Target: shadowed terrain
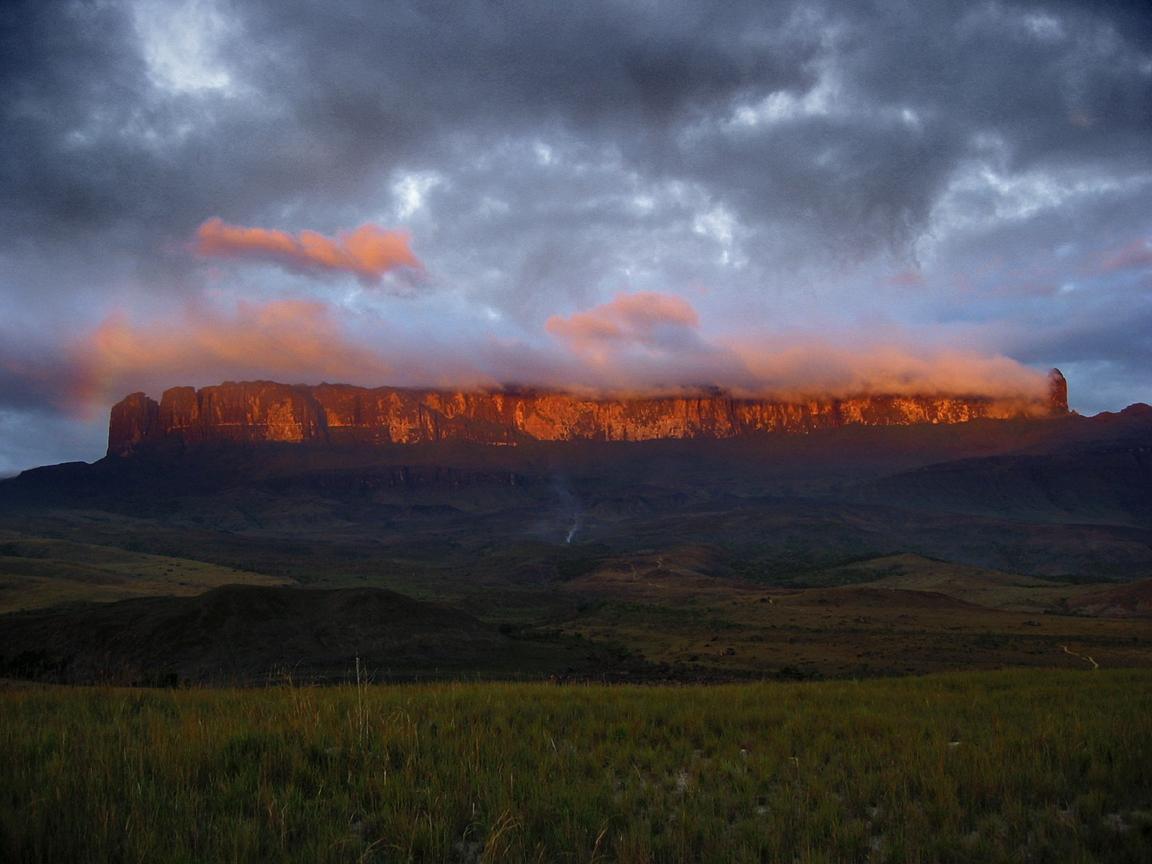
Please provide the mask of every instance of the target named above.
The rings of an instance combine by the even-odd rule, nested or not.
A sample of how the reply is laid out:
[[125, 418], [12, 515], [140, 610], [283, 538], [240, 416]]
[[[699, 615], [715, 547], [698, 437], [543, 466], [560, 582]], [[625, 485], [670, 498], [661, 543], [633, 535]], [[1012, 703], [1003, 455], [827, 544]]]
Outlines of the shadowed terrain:
[[613, 659], [572, 641], [514, 638], [462, 611], [373, 588], [327, 589], [273, 588], [237, 585], [213, 589], [194, 597], [148, 597], [106, 604], [86, 604], [7, 615], [0, 637], [0, 674], [65, 682], [254, 684], [338, 680], [355, 677], [376, 681], [444, 677], [537, 677], [561, 669], [571, 673], [615, 670]]
[[[1136, 405], [1117, 414], [884, 427], [850, 426], [801, 434], [759, 434], [722, 440], [526, 441], [510, 447], [463, 441], [374, 446], [268, 442], [141, 442], [129, 456], [36, 469], [0, 484], [0, 603], [9, 611], [150, 595], [191, 595], [230, 582], [332, 589], [330, 607], [265, 602], [245, 610], [269, 635], [236, 643], [226, 659], [207, 634], [183, 655], [133, 635], [149, 620], [155, 633], [208, 626], [195, 605], [231, 598], [297, 596], [279, 591], [120, 603], [104, 608], [74, 605], [7, 619], [0, 653], [11, 670], [35, 667], [13, 658], [39, 650], [50, 631], [70, 634], [41, 665], [48, 670], [66, 655], [72, 679], [146, 680], [155, 675], [202, 681], [224, 674], [253, 679], [303, 656], [316, 657], [315, 677], [347, 675], [358, 653], [399, 677], [449, 670], [489, 676], [597, 674], [682, 678], [843, 676], [1018, 665], [1067, 665], [1152, 665], [1146, 584], [1152, 573], [1152, 410]], [[379, 588], [434, 605], [420, 608], [426, 631], [403, 644], [333, 639], [313, 645], [315, 613], [343, 622], [339, 590]], [[452, 632], [460, 609], [487, 635], [473, 645]], [[382, 633], [406, 624], [412, 610], [399, 606], [376, 621]], [[296, 647], [296, 656], [267, 650], [264, 642]], [[332, 632], [367, 632], [351, 618]]]

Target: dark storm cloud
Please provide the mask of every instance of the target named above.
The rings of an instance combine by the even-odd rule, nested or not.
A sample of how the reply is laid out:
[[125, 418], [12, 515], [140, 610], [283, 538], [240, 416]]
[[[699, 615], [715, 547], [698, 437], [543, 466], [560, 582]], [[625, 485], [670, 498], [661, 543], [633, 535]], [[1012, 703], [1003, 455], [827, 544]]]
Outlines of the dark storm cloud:
[[279, 89], [288, 82], [305, 112], [361, 141], [365, 127], [386, 134], [395, 126], [440, 128], [450, 116], [466, 125], [510, 132], [510, 127], [555, 118], [597, 132], [620, 125], [660, 127], [692, 111], [710, 114], [744, 88], [759, 84], [788, 86], [802, 83], [806, 75], [798, 69], [814, 47], [801, 41], [768, 51], [760, 38], [786, 21], [791, 5], [596, 3], [557, 5], [521, 0], [503, 3], [477, 2], [344, 3], [334, 15], [305, 1], [246, 6], [246, 28], [255, 43], [273, 45], [279, 59], [259, 71], [264, 87]]
[[[1081, 396], [1082, 404], [1093, 410], [1115, 410], [1133, 401], [1152, 402], [1152, 332], [1152, 277], [1137, 285], [1128, 289], [1127, 302], [1120, 304], [1091, 297], [1076, 298], [1074, 291], [1063, 305], [1064, 314], [1039, 323], [1032, 331], [1020, 335], [1018, 355], [1025, 362], [1055, 356], [1066, 366], [1094, 369], [1099, 381]], [[1107, 398], [1122, 393], [1119, 405]], [[1104, 392], [1092, 393], [1097, 388]]]
[[67, 409], [73, 397], [70, 387], [77, 377], [77, 369], [70, 362], [54, 362], [38, 357], [34, 351], [27, 354], [6, 347], [0, 350], [0, 409], [34, 410], [47, 411]]
[[[413, 318], [465, 330], [484, 314], [513, 341], [556, 314], [573, 315], [629, 290], [690, 294], [705, 323], [850, 321], [874, 314], [911, 324], [979, 323], [1004, 336], [994, 348], [1041, 365], [1065, 359], [1137, 382], [1147, 343], [1110, 308], [1141, 308], [1149, 287], [1089, 270], [1087, 263], [1152, 237], [1152, 21], [1145, 4], [1086, 2], [647, 2], [307, 2], [303, 0], [78, 2], [8, 3], [0, 20], [0, 287], [8, 312], [0, 332], [40, 336], [1, 353], [0, 407], [54, 404], [35, 376], [112, 312], [158, 307], [208, 299], [290, 300], [300, 285], [275, 272], [252, 274], [197, 260], [190, 250], [198, 226], [216, 216], [231, 224], [334, 236], [366, 223], [407, 231], [429, 278], [409, 294]], [[440, 324], [445, 309], [466, 309], [471, 319]], [[357, 290], [308, 285], [312, 298]], [[1078, 321], [1052, 324], [1067, 309]]]
[[1152, 132], [1152, 77], [1148, 73], [1149, 54], [1140, 52], [1108, 16], [1088, 5], [1059, 16], [1039, 7], [1003, 7], [996, 4], [853, 4], [822, 19], [834, 35], [822, 60], [824, 104], [797, 105], [797, 99], [779, 101], [778, 117], [752, 126], [741, 135], [706, 135], [702, 146], [685, 154], [687, 164], [713, 185], [722, 184], [752, 218], [807, 222], [814, 236], [862, 253], [887, 243], [900, 252], [927, 228], [940, 197], [964, 164], [991, 162], [1006, 172], [1076, 168], [1128, 173], [1146, 172], [1152, 164], [1147, 143]]
[[[204, 53], [231, 79], [226, 86], [172, 86], [150, 61], [139, 9], [147, 3], [21, 3], [5, 12], [0, 104], [5, 132], [0, 177], [5, 197], [0, 219], [0, 247], [29, 274], [9, 291], [33, 294], [98, 290], [101, 277], [84, 274], [93, 255], [119, 262], [118, 280], [134, 276], [163, 289], [189, 291], [179, 247], [203, 219], [215, 215], [246, 224], [285, 220], [288, 228], [339, 229], [345, 212], [355, 222], [365, 207], [386, 197], [386, 174], [399, 164], [434, 165], [455, 157], [460, 140], [482, 149], [554, 119], [568, 134], [589, 135], [606, 147], [622, 137], [664, 148], [672, 124], [687, 117], [713, 115], [746, 87], [802, 85], [806, 43], [767, 51], [743, 32], [748, 18], [738, 8], [722, 16], [703, 8], [656, 15], [640, 6], [592, 3], [573, 13], [547, 4], [344, 4], [331, 8], [308, 3], [221, 5], [219, 12], [231, 20]], [[776, 24], [787, 10], [765, 15], [758, 28]], [[188, 21], [207, 14], [210, 4], [199, 4]], [[51, 253], [54, 265], [45, 272], [39, 258]]]
[[303, 194], [331, 209], [334, 196], [351, 196], [377, 171], [415, 153], [434, 160], [439, 144], [457, 135], [507, 136], [549, 117], [606, 135], [622, 126], [659, 128], [690, 112], [712, 113], [749, 84], [798, 84], [805, 47], [768, 54], [740, 37], [743, 16], [715, 17], [705, 9], [656, 17], [625, 5], [585, 6], [571, 13], [546, 4], [345, 4], [322, 8], [313, 3], [244, 4], [226, 12], [237, 16], [235, 29], [220, 36], [214, 50], [236, 79], [235, 93], [166, 90], [149, 67], [130, 4], [22, 3], [5, 15], [3, 105], [5, 129], [5, 227], [72, 242], [78, 228], [104, 232], [122, 222], [145, 230], [192, 225], [226, 201], [233, 210], [252, 212]]
[[274, 3], [221, 7], [234, 24], [216, 37], [211, 51], [232, 79], [231, 87], [175, 92], [156, 81], [131, 4], [25, 3], [9, 14], [5, 29], [4, 166], [6, 238], [74, 243], [88, 231], [145, 251], [163, 234], [182, 236], [209, 214], [250, 221], [295, 205], [328, 222], [342, 207], [379, 199], [382, 173], [400, 164], [434, 166], [457, 155], [451, 144], [466, 139], [480, 149], [557, 124], [561, 134], [610, 149], [647, 177], [677, 176], [700, 182], [731, 201], [748, 220], [787, 224], [816, 245], [839, 246], [856, 255], [886, 246], [902, 250], [924, 229], [939, 193], [980, 134], [998, 139], [1012, 168], [1073, 162], [1147, 171], [1152, 87], [1139, 47], [1148, 30], [1130, 8], [1104, 6], [926, 3], [776, 4], [520, 3]]

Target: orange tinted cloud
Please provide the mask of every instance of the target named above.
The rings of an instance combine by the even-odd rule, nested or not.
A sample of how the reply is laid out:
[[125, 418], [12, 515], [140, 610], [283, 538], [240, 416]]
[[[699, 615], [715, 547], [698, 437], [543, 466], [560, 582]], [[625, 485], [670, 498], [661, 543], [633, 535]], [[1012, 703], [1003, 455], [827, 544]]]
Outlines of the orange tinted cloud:
[[695, 310], [684, 298], [654, 292], [642, 292], [634, 294], [619, 294], [611, 301], [584, 312], [576, 313], [568, 317], [552, 316], [546, 322], [546, 330], [576, 353], [586, 355], [602, 355], [604, 351], [632, 347], [660, 350], [697, 328], [700, 321]]
[[287, 383], [318, 383], [324, 380], [369, 385], [430, 386], [448, 389], [518, 385], [574, 390], [590, 395], [619, 393], [646, 394], [693, 391], [703, 387], [724, 387], [741, 396], [799, 399], [879, 393], [897, 395], [982, 395], [987, 397], [1041, 399], [1046, 391], [1046, 376], [1003, 356], [917, 345], [909, 333], [767, 334], [705, 338], [699, 333], [699, 316], [687, 301], [666, 294], [619, 295], [610, 302], [575, 315], [549, 318], [547, 329], [560, 343], [549, 348], [446, 333], [437, 338], [371, 320], [372, 344], [357, 340], [345, 325], [344, 310], [322, 302], [294, 300], [239, 304], [227, 311], [197, 305], [153, 320], [134, 319], [124, 313], [113, 314], [68, 355], [74, 374], [76, 406], [95, 408], [135, 390], [157, 392], [178, 384], [206, 385], [226, 380], [271, 379]]
[[608, 303], [568, 317], [552, 316], [545, 326], [581, 362], [569, 368], [578, 382], [608, 389], [645, 390], [721, 386], [743, 395], [790, 399], [837, 397], [874, 393], [897, 395], [982, 395], [999, 398], [1041, 398], [1045, 392], [1046, 376], [1009, 358], [972, 351], [919, 344], [911, 333], [769, 334], [705, 338], [699, 331], [699, 316], [691, 304], [679, 297], [651, 292], [629, 295], [621, 294]]
[[378, 354], [353, 342], [343, 330], [327, 303], [288, 300], [257, 304], [240, 303], [232, 314], [194, 307], [173, 318], [138, 323], [121, 312], [108, 317], [75, 351], [86, 391], [81, 397], [84, 402], [115, 397], [134, 389], [160, 390], [181, 383], [213, 383], [227, 379], [270, 378], [289, 383], [304, 380], [385, 380], [392, 369]]
[[280, 230], [230, 225], [217, 218], [206, 220], [197, 231], [193, 250], [204, 257], [247, 258], [268, 260], [292, 269], [352, 273], [366, 283], [377, 283], [385, 273], [400, 267], [422, 270], [422, 265], [410, 249], [408, 235], [401, 231], [388, 231], [369, 223], [331, 238], [314, 231], [304, 230], [295, 235]]
[[909, 340], [881, 342], [845, 338], [837, 344], [817, 335], [798, 335], [775, 339], [735, 339], [726, 345], [739, 358], [755, 390], [783, 398], [821, 395], [835, 397], [873, 393], [893, 395], [977, 395], [998, 398], [1040, 399], [1046, 393], [1047, 375], [1002, 355], [987, 354], [961, 349], [921, 346]]

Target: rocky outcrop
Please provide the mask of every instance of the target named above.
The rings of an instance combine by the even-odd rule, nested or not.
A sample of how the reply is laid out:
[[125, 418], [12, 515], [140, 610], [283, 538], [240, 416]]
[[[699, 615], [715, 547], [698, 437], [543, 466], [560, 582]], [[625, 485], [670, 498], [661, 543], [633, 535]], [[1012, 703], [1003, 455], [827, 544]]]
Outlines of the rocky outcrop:
[[556, 392], [506, 390], [460, 392], [322, 384], [317, 386], [287, 385], [264, 381], [229, 383], [204, 388], [176, 387], [164, 392], [159, 404], [142, 393], [133, 393], [112, 408], [108, 455], [127, 455], [146, 442], [178, 441], [188, 444], [218, 441], [379, 445], [460, 440], [493, 444], [512, 444], [525, 440], [561, 441], [572, 440], [638, 441], [665, 438], [726, 438], [769, 432], [801, 433], [856, 424], [874, 426], [959, 423], [982, 418], [1001, 419], [1067, 414], [1066, 383], [1058, 371], [1053, 369], [1049, 399], [996, 399], [978, 396], [927, 395], [923, 396], [866, 395], [791, 401], [740, 398], [721, 392], [687, 395], [600, 399]]
[[112, 407], [109, 426], [109, 453], [125, 454], [144, 441], [165, 437], [165, 432], [159, 423], [159, 405], [141, 392], [131, 394]]
[[1051, 411], [1058, 413], [1068, 413], [1068, 386], [1065, 377], [1060, 370], [1055, 368], [1049, 371], [1048, 382], [1048, 401]]

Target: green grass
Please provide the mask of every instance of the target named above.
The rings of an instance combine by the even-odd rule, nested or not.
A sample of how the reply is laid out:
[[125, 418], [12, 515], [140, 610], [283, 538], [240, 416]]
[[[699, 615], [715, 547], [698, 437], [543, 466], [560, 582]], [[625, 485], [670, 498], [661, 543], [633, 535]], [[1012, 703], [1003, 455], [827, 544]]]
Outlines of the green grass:
[[24, 535], [0, 529], [0, 613], [73, 602], [108, 602], [141, 596], [198, 594], [225, 584], [288, 585], [288, 580], [190, 559], [129, 551], [121, 548]]
[[546, 861], [1145, 862], [1152, 855], [1152, 672], [1122, 670], [1091, 672], [1023, 671], [954, 674], [893, 680], [702, 687], [625, 687], [495, 684], [183, 691], [19, 688], [0, 692], [0, 861]]

